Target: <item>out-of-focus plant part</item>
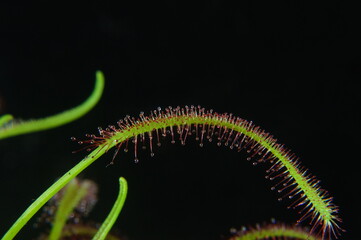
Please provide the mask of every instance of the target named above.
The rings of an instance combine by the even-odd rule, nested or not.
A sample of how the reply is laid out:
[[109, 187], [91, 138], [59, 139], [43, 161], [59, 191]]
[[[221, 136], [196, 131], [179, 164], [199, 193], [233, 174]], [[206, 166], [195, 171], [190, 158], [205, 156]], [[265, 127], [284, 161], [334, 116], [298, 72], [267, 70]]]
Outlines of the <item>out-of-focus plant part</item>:
[[119, 178], [120, 188], [117, 200], [114, 204], [112, 209], [106, 220], [102, 224], [100, 228], [93, 222], [86, 219], [87, 216], [97, 202], [97, 195], [98, 187], [93, 181], [87, 180], [80, 180], [76, 178], [71, 181], [48, 202], [44, 207], [43, 214], [39, 217], [37, 225], [38, 229], [43, 223], [50, 223], [50, 234], [42, 233], [38, 239], [41, 240], [79, 239], [92, 239], [101, 240], [105, 239], [110, 240], [119, 240], [119, 237], [109, 232], [117, 218], [124, 204], [127, 192], [127, 184], [124, 178]]
[[85, 196], [91, 187], [92, 183], [88, 181], [83, 181], [80, 183], [74, 178], [66, 187], [64, 195], [60, 201], [58, 208], [56, 212], [55, 217], [51, 231], [49, 236], [49, 240], [57, 240], [60, 238], [62, 230], [66, 222], [73, 210]]

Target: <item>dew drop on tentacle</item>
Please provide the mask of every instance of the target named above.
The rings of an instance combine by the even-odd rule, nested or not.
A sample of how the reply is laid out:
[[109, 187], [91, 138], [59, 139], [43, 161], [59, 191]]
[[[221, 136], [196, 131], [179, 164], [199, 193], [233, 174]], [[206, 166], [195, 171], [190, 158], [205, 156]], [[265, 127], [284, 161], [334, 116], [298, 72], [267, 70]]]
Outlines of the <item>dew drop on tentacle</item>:
[[240, 134], [238, 131], [235, 136], [234, 136], [230, 146], [230, 149], [233, 149], [235, 145], [237, 147], [235, 144], [238, 139], [240, 135]]
[[145, 133], [143, 133], [140, 135], [140, 139], [143, 145], [144, 147], [145, 145], [145, 140], [146, 136], [145, 138]]
[[181, 142], [182, 145], [184, 146], [185, 145], [188, 134], [189, 129], [189, 125], [185, 125], [184, 130], [184, 137], [182, 141]]
[[172, 144], [176, 143], [175, 142], [174, 137], [174, 133], [173, 126], [170, 126], [171, 141]]
[[198, 141], [199, 140], [198, 131], [198, 124], [195, 124], [195, 140]]
[[160, 130], [163, 137], [166, 137], [167, 136], [167, 132], [165, 127]]
[[156, 134], [157, 138], [157, 146], [160, 147], [161, 145], [159, 135], [159, 130], [157, 129], [155, 129]]
[[152, 135], [152, 131], [151, 131], [149, 132], [148, 133], [149, 138], [149, 142], [150, 154], [152, 158], [154, 156], [153, 149], [152, 141], [153, 137]]
[[237, 151], [240, 152], [243, 148], [243, 143], [247, 143], [248, 139], [247, 141], [247, 136], [245, 134], [241, 134], [244, 136], [242, 138], [237, 145], [238, 145], [238, 147]]
[[113, 164], [116, 157], [117, 156], [120, 149], [123, 143], [124, 142], [121, 142], [116, 145], [116, 149], [113, 155], [112, 159], [111, 164]]
[[136, 135], [133, 140], [134, 146], [134, 156], [137, 161], [138, 158], [137, 153], [138, 149], [137, 145], [138, 141], [138, 137]]
[[232, 138], [236, 137], [234, 136], [233, 135], [234, 130], [232, 128], [228, 135], [228, 137], [225, 143], [225, 146], [229, 146], [228, 145], [233, 143]]
[[200, 146], [203, 146], [203, 143], [205, 130], [204, 127], [205, 129], [205, 124], [203, 124], [199, 127], [201, 127], [200, 132], [201, 130], [200, 144]]
[[214, 135], [216, 134], [214, 132], [216, 127], [214, 125], [210, 126], [212, 125], [208, 125], [208, 128], [211, 128], [211, 131], [209, 133], [208, 138], [211, 143], [213, 136]]
[[128, 147], [129, 139], [127, 139], [126, 142], [125, 149], [124, 147], [124, 152], [128, 152]]
[[189, 127], [188, 132], [188, 136], [192, 136], [192, 134], [194, 131], [192, 128], [192, 124], [189, 124], [188, 127]]
[[[227, 132], [227, 128], [226, 127], [222, 127], [221, 129], [220, 127], [220, 130], [218, 138], [219, 142], [223, 142], [222, 141], [224, 137], [226, 132]], [[222, 134], [222, 129], [224, 129], [223, 132]]]
[[179, 136], [179, 140], [182, 144], [183, 140], [183, 134], [184, 126], [183, 125], [179, 125], [177, 132]]

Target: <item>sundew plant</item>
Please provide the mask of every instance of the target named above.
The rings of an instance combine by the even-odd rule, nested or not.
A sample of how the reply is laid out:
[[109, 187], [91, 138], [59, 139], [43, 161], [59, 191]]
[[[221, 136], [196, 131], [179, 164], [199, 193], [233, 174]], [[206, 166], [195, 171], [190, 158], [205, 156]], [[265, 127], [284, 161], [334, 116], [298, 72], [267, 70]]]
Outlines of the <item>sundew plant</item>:
[[[141, 112], [138, 117], [126, 116], [114, 125], [98, 129], [98, 134], [87, 134], [85, 139], [72, 138], [73, 141], [77, 141], [89, 154], [61, 177], [33, 202], [3, 236], [3, 240], [13, 239], [42, 206], [79, 174], [96, 160], [114, 148], [113, 161], [121, 149], [128, 151], [130, 144], [134, 150], [134, 161], [138, 162], [138, 149], [145, 147], [150, 150], [150, 157], [154, 156], [153, 147], [168, 139], [173, 143], [179, 142], [184, 146], [189, 138], [194, 138], [202, 148], [205, 141], [212, 142], [219, 146], [224, 146], [237, 151], [245, 151], [248, 155], [247, 160], [251, 161], [253, 165], [262, 164], [267, 164], [266, 178], [277, 183], [271, 188], [282, 194], [279, 199], [286, 198], [292, 199], [292, 204], [287, 208], [296, 209], [302, 214], [294, 223], [282, 224], [271, 223], [256, 226], [247, 230], [242, 229], [234, 232], [232, 239], [329, 239], [339, 237], [342, 230], [338, 224], [342, 221], [338, 215], [338, 207], [333, 203], [333, 199], [319, 184], [319, 180], [306, 169], [294, 153], [276, 140], [272, 135], [250, 121], [241, 118], [229, 113], [219, 113], [214, 110], [192, 105], [191, 106], [159, 107], [148, 114]], [[18, 121], [10, 115], [5, 115], [0, 118], [0, 139], [11, 137], [22, 134], [49, 129], [71, 122], [87, 113], [100, 99], [104, 86], [104, 76], [99, 70], [96, 74], [96, 82], [94, 90], [90, 97], [79, 106], [67, 111], [42, 119], [26, 121]], [[77, 195], [70, 190], [61, 202], [49, 239], [62, 239], [62, 232], [66, 219], [82, 195]], [[91, 239], [106, 239], [107, 235], [117, 218], [124, 204], [127, 192], [127, 181], [121, 177], [119, 194], [109, 215]], [[304, 222], [308, 222], [311, 228], [301, 227]]]

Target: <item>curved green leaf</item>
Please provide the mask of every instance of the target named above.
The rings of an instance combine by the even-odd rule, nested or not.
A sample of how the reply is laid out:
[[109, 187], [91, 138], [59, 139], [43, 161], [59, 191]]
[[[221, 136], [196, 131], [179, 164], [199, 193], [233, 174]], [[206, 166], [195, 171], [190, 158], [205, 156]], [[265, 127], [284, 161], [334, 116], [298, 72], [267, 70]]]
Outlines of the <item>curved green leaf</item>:
[[119, 180], [120, 187], [118, 196], [115, 202], [111, 211], [101, 226], [99, 230], [95, 236], [94, 235], [93, 240], [104, 240], [106, 237], [111, 228], [115, 222], [117, 218], [120, 213], [125, 201], [128, 187], [127, 186], [127, 182], [122, 176]]
[[63, 125], [73, 121], [79, 118], [84, 115], [94, 107], [99, 100], [102, 94], [104, 87], [104, 77], [101, 71], [96, 71], [96, 81], [94, 89], [91, 95], [80, 105], [69, 110], [47, 117], [39, 119], [34, 120], [22, 121], [14, 121], [13, 124], [6, 126], [1, 128], [1, 125], [11, 120], [10, 115], [6, 115], [0, 118], [0, 139], [3, 139], [14, 136], [33, 132], [45, 130]]

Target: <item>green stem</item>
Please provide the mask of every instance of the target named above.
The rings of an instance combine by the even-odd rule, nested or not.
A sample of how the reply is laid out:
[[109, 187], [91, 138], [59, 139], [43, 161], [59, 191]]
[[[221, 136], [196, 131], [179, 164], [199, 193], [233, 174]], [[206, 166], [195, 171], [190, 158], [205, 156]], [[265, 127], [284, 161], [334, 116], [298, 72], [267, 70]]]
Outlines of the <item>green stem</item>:
[[59, 240], [64, 226], [70, 215], [74, 209], [79, 203], [87, 193], [91, 185], [88, 181], [83, 181], [79, 183], [76, 179], [72, 179], [66, 187], [64, 195], [60, 201], [58, 208], [56, 212], [55, 217], [51, 231], [49, 235], [49, 240]]
[[27, 209], [18, 219], [3, 237], [2, 240], [9, 240], [13, 239], [22, 228], [41, 207], [62, 188], [70, 181], [102, 155], [107, 151], [104, 147], [100, 146], [92, 152], [80, 162], [70, 170], [66, 173], [33, 202]]
[[121, 177], [119, 180], [120, 187], [118, 196], [115, 202], [111, 211], [104, 222], [103, 223], [100, 228], [96, 235], [93, 238], [93, 240], [104, 240], [106, 237], [111, 228], [115, 222], [124, 204], [126, 198], [127, 192], [128, 186], [127, 188], [127, 183], [125, 179]]
[[[99, 100], [102, 94], [104, 87], [104, 77], [101, 71], [96, 71], [96, 81], [94, 89], [91, 95], [80, 105], [69, 110], [59, 113], [58, 114], [40, 119], [16, 122], [8, 127], [0, 128], [0, 139], [2, 139], [14, 136], [48, 129], [60, 126], [73, 121], [79, 118], [85, 114], [93, 108]], [[5, 123], [8, 118], [9, 115], [5, 115], [5, 117], [0, 118]]]

